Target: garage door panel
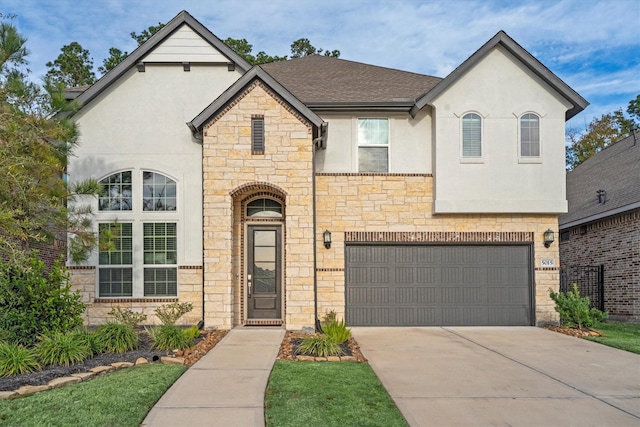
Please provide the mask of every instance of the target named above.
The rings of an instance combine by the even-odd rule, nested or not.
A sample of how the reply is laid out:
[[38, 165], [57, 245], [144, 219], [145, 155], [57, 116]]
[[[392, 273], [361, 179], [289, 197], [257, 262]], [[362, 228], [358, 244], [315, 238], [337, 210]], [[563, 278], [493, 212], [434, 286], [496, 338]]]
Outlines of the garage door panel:
[[367, 325], [530, 325], [532, 291], [531, 293], [530, 246], [453, 245], [449, 246], [425, 245], [388, 246], [380, 245], [348, 245], [346, 249], [346, 319], [352, 326]]

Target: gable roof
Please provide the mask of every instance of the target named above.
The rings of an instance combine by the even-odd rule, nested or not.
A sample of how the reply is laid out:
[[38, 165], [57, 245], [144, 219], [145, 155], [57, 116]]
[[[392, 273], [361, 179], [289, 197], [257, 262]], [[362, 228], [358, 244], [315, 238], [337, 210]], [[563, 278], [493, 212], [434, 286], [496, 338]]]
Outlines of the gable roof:
[[76, 101], [82, 106], [87, 104], [101, 93], [125, 73], [143, 59], [147, 55], [182, 26], [187, 25], [195, 32], [236, 65], [243, 71], [249, 70], [251, 65], [223, 42], [186, 11], [183, 10], [160, 30], [130, 54], [119, 64], [111, 70], [81, 94], [75, 97]]
[[415, 103], [416, 99], [436, 85], [442, 79], [435, 77], [314, 54], [304, 57], [261, 65], [264, 70], [313, 111], [351, 109], [377, 109], [392, 110], [397, 109], [408, 111]]
[[[636, 140], [632, 135], [598, 152], [567, 174], [567, 196], [569, 211], [559, 217], [560, 228], [564, 229], [640, 207], [640, 134], [636, 134]], [[604, 204], [598, 203], [597, 190], [604, 190], [606, 195]]]
[[259, 66], [255, 66], [232, 85], [191, 121], [186, 124], [194, 134], [202, 130], [203, 125], [207, 122], [245, 90], [254, 80], [259, 79], [264, 83], [273, 91], [310, 122], [314, 125], [320, 127], [324, 122], [320, 117], [311, 110]]
[[569, 102], [574, 106], [566, 112], [565, 121], [576, 115], [590, 104], [527, 51], [510, 37], [505, 32], [501, 30], [492, 38], [459, 66], [436, 86], [431, 90], [424, 94], [417, 102], [412, 114], [413, 115], [437, 97], [488, 54], [492, 50], [499, 45], [503, 47], [519, 60], [532, 72], [555, 90]]

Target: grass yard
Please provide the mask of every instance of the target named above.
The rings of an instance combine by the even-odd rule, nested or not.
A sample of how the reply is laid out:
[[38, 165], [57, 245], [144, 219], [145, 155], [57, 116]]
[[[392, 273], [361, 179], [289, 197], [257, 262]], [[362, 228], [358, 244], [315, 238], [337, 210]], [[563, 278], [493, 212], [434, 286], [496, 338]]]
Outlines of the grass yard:
[[278, 360], [275, 364], [268, 383], [265, 399], [265, 415], [266, 425], [274, 427], [299, 426], [311, 427], [318, 426], [328, 427], [333, 426], [408, 426], [403, 417], [369, 365], [362, 363], [337, 363], [284, 361]]
[[617, 322], [603, 322], [592, 328], [606, 335], [606, 337], [588, 337], [587, 339], [609, 346], [635, 353], [640, 354], [640, 324], [625, 323]]
[[30, 396], [9, 400], [0, 400], [0, 425], [17, 426], [139, 426], [148, 412], [170, 386], [180, 377], [187, 367], [183, 365], [150, 364], [125, 369], [99, 377], [89, 381], [39, 393]]

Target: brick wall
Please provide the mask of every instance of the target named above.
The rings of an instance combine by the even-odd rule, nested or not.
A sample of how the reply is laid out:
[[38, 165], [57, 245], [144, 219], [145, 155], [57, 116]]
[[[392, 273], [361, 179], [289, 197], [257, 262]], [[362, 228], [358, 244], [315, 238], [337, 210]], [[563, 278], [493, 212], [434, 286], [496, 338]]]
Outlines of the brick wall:
[[552, 323], [558, 320], [553, 303], [549, 297], [548, 288], [559, 290], [559, 268], [541, 268], [541, 258], [552, 258], [559, 265], [558, 244], [554, 243], [550, 248], [545, 248], [542, 240], [543, 234], [549, 228], [557, 232], [557, 215], [485, 214], [432, 215], [433, 191], [433, 177], [428, 174], [360, 174], [320, 173], [316, 177], [317, 201], [317, 240], [322, 243], [322, 232], [326, 229], [331, 230], [333, 243], [330, 250], [318, 246], [318, 310], [321, 317], [327, 310], [335, 310], [342, 318], [345, 308], [344, 270], [345, 266], [345, 237], [358, 239], [352, 232], [383, 232], [382, 241], [393, 242], [512, 242], [533, 243], [534, 259], [536, 317], [537, 323]]
[[563, 231], [569, 233], [568, 240], [560, 241], [560, 251], [562, 266], [583, 265], [604, 265], [605, 301], [605, 310], [614, 317], [629, 318], [629, 320], [640, 320], [640, 208], [636, 210], [571, 228]]

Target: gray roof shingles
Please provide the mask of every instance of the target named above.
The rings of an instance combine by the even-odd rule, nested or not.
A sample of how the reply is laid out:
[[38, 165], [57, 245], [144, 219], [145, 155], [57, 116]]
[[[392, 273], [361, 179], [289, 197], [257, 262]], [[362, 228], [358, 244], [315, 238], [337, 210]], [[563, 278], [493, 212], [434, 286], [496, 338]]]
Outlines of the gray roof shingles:
[[376, 66], [320, 55], [312, 55], [286, 61], [264, 64], [260, 67], [279, 82], [291, 93], [307, 105], [322, 104], [336, 104], [340, 103], [351, 104], [412, 102], [435, 86], [441, 79], [436, 77]]
[[[634, 144], [634, 139], [632, 135], [602, 150], [594, 155], [567, 174], [567, 189], [568, 213], [561, 215], [559, 219], [560, 228], [568, 224], [577, 225], [581, 222], [587, 222], [594, 217], [606, 216], [607, 212], [616, 213], [640, 204], [640, 133], [635, 137], [639, 140]], [[604, 204], [598, 203], [597, 190], [606, 190], [606, 200]]]

